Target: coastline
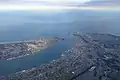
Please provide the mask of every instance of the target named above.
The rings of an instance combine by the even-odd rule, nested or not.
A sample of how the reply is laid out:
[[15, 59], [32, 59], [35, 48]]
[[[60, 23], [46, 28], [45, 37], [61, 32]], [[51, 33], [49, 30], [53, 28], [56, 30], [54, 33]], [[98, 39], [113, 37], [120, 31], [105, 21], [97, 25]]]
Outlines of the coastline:
[[0, 48], [1, 52], [0, 50], [1, 55], [0, 56], [0, 60], [11, 60], [20, 58], [34, 54], [37, 52], [47, 48], [52, 45], [56, 43], [58, 41], [63, 39], [59, 38], [53, 38], [49, 39], [41, 38], [37, 40], [29, 40], [23, 41], [19, 41], [8, 43], [4, 43], [0, 44]]

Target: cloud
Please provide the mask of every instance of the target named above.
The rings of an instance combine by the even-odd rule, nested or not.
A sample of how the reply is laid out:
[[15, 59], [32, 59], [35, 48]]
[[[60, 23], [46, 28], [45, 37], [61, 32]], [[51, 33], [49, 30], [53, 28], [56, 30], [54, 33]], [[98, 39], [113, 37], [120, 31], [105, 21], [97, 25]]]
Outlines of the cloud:
[[66, 5], [73, 4], [79, 4], [84, 3], [91, 0], [0, 0], [1, 3], [14, 3], [25, 4], [23, 3], [28, 4], [55, 4], [59, 5], [57, 4], [64, 5], [62, 4]]
[[50, 11], [65, 10], [87, 10], [102, 11], [120, 11], [120, 6], [96, 6], [98, 7], [90, 6], [82, 6], [78, 7], [74, 6], [57, 6], [43, 5], [39, 6], [41, 5], [20, 5], [16, 4], [18, 5], [0, 5], [0, 11], [16, 11], [14, 10], [22, 11], [20, 10], [25, 11], [36, 11], [45, 10], [49, 11], [50, 9]]
[[116, 5], [120, 5], [120, 0], [92, 0], [94, 1], [87, 2], [84, 4], [91, 6], [109, 6]]
[[0, 3], [1, 3], [0, 6], [0, 11], [3, 10], [1, 11], [8, 10], [67, 10], [65, 9], [70, 10], [96, 10], [111, 11], [120, 11], [120, 0], [1, 0]]

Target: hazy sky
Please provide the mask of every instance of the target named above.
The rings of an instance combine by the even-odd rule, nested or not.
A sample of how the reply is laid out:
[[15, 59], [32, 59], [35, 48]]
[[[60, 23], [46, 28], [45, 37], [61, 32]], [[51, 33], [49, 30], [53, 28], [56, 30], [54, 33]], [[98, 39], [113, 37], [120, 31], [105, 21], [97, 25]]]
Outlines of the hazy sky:
[[30, 4], [28, 3], [33, 4], [56, 4], [60, 5], [58, 4], [62, 5], [75, 4], [79, 4], [90, 1], [91, 0], [0, 0], [2, 4], [3, 3], [6, 3], [4, 4], [9, 3], [15, 3], [26, 4]]
[[89, 10], [87, 9], [92, 10], [120, 10], [120, 0], [0, 0], [0, 10], [46, 10], [50, 9], [48, 10], [64, 9], [85, 9]]

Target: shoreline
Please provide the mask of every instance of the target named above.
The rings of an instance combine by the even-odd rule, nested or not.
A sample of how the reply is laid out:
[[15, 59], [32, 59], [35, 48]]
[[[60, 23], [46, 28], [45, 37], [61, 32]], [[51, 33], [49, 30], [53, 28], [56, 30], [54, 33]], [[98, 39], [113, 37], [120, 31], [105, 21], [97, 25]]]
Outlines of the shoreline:
[[64, 40], [62, 38], [56, 37], [54, 38], [47, 39], [43, 38], [42, 38], [34, 40], [29, 40], [21, 41], [17, 41], [8, 43], [4, 43], [0, 44], [0, 54], [1, 52], [0, 56], [0, 60], [11, 60], [20, 58], [34, 54], [38, 51], [45, 49], [54, 44], [58, 41], [60, 40]]

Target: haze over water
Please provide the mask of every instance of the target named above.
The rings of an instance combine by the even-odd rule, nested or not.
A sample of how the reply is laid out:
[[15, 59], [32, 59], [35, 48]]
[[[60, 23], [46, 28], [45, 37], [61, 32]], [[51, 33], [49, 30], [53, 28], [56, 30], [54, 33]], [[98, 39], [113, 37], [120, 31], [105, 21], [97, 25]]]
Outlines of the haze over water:
[[119, 24], [120, 18], [120, 12], [116, 11], [117, 12], [107, 11], [95, 11], [79, 10], [81, 11], [74, 10], [68, 11], [62, 10], [64, 11], [39, 11], [35, 12], [27, 11], [18, 11], [0, 12], [0, 42], [7, 42], [11, 41], [22, 40], [35, 39], [41, 37], [47, 37], [62, 36], [66, 36], [70, 33], [77, 31], [84, 32], [100, 32], [111, 33], [115, 34], [120, 35], [119, 29], [120, 23]]

